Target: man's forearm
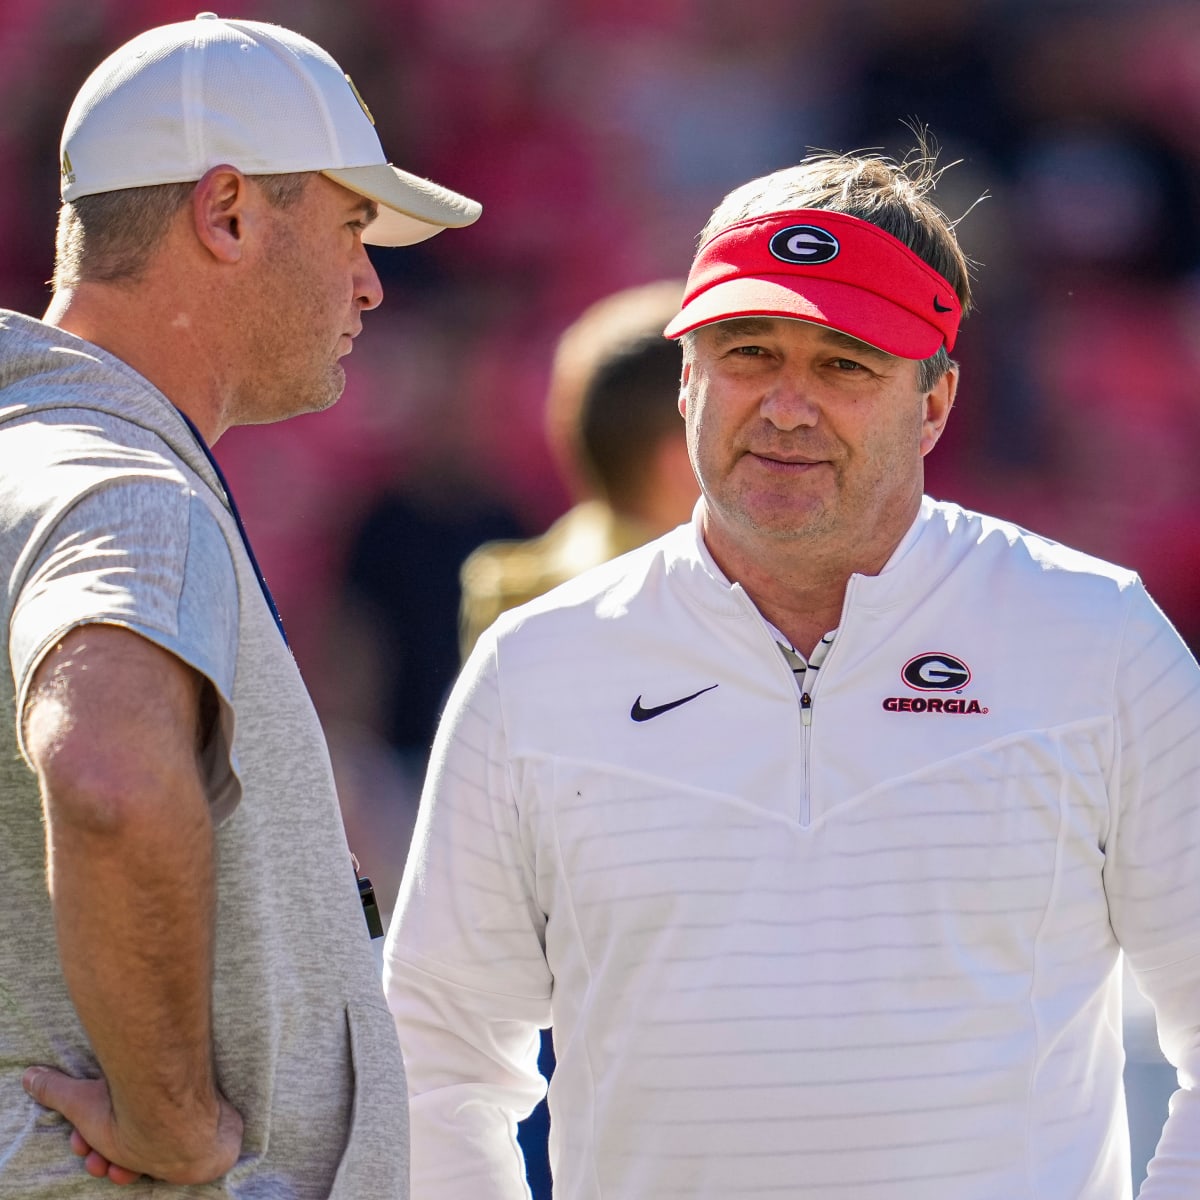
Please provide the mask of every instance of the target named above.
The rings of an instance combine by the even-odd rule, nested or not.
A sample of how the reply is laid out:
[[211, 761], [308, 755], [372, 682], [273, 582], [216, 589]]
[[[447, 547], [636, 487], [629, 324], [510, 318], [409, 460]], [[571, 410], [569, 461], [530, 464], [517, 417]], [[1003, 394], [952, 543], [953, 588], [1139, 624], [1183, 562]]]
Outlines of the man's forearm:
[[107, 1083], [107, 1097], [55, 1104], [92, 1146], [112, 1162], [172, 1182], [202, 1182], [229, 1169], [240, 1146], [240, 1120], [220, 1094], [214, 1074], [211, 1003], [215, 921], [214, 831], [197, 759], [201, 682], [190, 668], [133, 633], [100, 627], [75, 632], [43, 666], [28, 721], [28, 742], [38, 773], [46, 816], [49, 884], [64, 979]]
[[211, 994], [214, 899], [212, 833], [203, 796], [183, 797], [187, 785], [169, 794], [123, 802], [120, 814], [92, 824], [59, 815], [51, 827], [49, 846], [50, 887], [64, 975], [73, 1000], [108, 1083], [115, 1115], [125, 1131], [168, 1154], [183, 1153], [218, 1122], [211, 1035]]

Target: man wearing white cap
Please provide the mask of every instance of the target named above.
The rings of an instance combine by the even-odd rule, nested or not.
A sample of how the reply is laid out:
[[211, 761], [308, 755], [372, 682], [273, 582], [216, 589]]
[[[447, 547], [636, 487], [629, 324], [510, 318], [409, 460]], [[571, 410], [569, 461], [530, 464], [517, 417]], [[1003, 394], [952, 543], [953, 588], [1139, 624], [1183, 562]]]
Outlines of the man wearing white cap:
[[210, 445], [232, 424], [269, 422], [332, 405], [343, 388], [342, 359], [383, 293], [363, 244], [406, 245], [477, 219], [478, 204], [388, 165], [365, 103], [335, 61], [310, 41], [278, 26], [204, 15], [139, 35], [99, 66], [78, 93], [65, 124], [55, 294], [43, 320], [0, 312], [0, 559], [4, 571], [0, 799], [0, 1193], [28, 1198], [101, 1195], [115, 1181], [144, 1196], [389, 1198], [407, 1196], [407, 1113], [402, 1058], [383, 999], [321, 730]]
[[970, 298], [967, 263], [931, 194], [937, 171], [923, 149], [902, 163], [875, 156], [820, 155], [731, 192], [703, 231], [681, 309], [666, 331], [684, 342], [680, 402], [702, 495], [691, 523], [500, 618], [479, 641], [447, 706], [385, 954], [385, 984], [409, 1065], [414, 1194], [425, 1200], [515, 1200], [525, 1194], [512, 1130], [544, 1091], [535, 1063], [538, 1027], [553, 1024], [557, 1063], [549, 1092], [556, 1197], [814, 1200], [1124, 1200], [1131, 1184], [1122, 1082], [1121, 951], [1157, 1010], [1160, 1038], [1181, 1079], [1142, 1200], [1200, 1195], [1200, 669], [1134, 574], [923, 493], [923, 463], [949, 418], [960, 370], [948, 356]]

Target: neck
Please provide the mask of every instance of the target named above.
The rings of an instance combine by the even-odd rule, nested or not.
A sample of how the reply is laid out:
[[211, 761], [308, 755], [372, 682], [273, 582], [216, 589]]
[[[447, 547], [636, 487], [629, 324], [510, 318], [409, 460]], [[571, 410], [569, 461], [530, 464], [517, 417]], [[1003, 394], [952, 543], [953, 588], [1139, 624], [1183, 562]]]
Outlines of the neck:
[[764, 565], [756, 562], [735, 566], [713, 555], [727, 577], [743, 587], [763, 616], [785, 635], [796, 649], [807, 657], [824, 635], [839, 625], [847, 584], [854, 571], [848, 567], [815, 569], [811, 560], [800, 570], [764, 569]]
[[209, 348], [213, 344], [199, 315], [204, 309], [197, 297], [181, 298], [140, 283], [135, 287], [88, 281], [68, 290], [56, 291], [43, 318], [45, 323], [81, 337], [123, 361], [164, 394], [173, 405], [189, 417], [211, 446], [232, 422], [227, 418], [229, 386], [227, 365]]
[[807, 657], [825, 634], [839, 626], [848, 583], [852, 575], [877, 575], [883, 569], [915, 518], [915, 509], [898, 533], [875, 539], [871, 545], [845, 537], [814, 537], [808, 540], [775, 538], [765, 535], [727, 537], [706, 505], [703, 520], [705, 542], [716, 563], [729, 580], [742, 586], [762, 615], [788, 637], [794, 647]]

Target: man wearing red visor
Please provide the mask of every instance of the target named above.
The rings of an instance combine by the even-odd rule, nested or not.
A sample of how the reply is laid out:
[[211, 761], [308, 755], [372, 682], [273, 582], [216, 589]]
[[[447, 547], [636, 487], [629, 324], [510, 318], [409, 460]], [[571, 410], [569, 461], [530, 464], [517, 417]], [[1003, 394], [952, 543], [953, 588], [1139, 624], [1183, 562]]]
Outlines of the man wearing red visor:
[[565, 1199], [1124, 1200], [1131, 1180], [1122, 1084], [1121, 952], [1156, 1009], [1161, 1042], [1181, 1081], [1141, 1198], [1200, 1196], [1200, 668], [1132, 573], [923, 493], [923, 461], [946, 426], [960, 374], [948, 355], [970, 298], [967, 265], [949, 221], [931, 201], [934, 165], [920, 154], [905, 163], [867, 156], [817, 156], [732, 192], [703, 231], [681, 311], [665, 332], [684, 341], [681, 407], [702, 495], [691, 523], [502, 617], [476, 646], [445, 712], [387, 951], [386, 984], [406, 1055], [411, 1100], [414, 1198], [475, 1200], [526, 1195], [513, 1129], [541, 1096], [536, 1028], [553, 1023], [557, 1063], [549, 1096], [555, 1195]]

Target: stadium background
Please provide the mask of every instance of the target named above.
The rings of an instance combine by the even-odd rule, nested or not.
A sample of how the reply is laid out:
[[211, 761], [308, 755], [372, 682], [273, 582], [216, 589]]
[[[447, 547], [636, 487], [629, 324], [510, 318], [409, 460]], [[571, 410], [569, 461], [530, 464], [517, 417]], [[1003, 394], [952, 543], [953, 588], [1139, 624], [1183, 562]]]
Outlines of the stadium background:
[[[393, 162], [483, 201], [482, 221], [409, 250], [373, 252], [387, 294], [346, 363], [349, 386], [336, 409], [274, 427], [233, 430], [217, 446], [331, 740], [352, 842], [390, 907], [399, 875], [428, 734], [455, 667], [456, 566], [480, 539], [540, 531], [568, 505], [542, 436], [542, 403], [555, 337], [591, 301], [616, 288], [685, 272], [699, 227], [726, 189], [820, 148], [906, 150], [912, 140], [904, 121], [927, 123], [950, 164], [938, 200], [953, 217], [978, 270], [977, 307], [955, 349], [965, 373], [948, 433], [929, 463], [929, 491], [998, 514], [1136, 569], [1195, 650], [1200, 638], [1200, 6], [1189, 0], [243, 0], [220, 15], [279, 21], [317, 40], [355, 77]], [[0, 24], [0, 304], [40, 316], [52, 267], [59, 132], [75, 88], [102, 57], [145, 26], [192, 17], [201, 0], [2, 0]], [[1148, 1153], [1135, 1125], [1156, 1121], [1165, 1077], [1143, 1022], [1133, 1021], [1135, 1160]]]

